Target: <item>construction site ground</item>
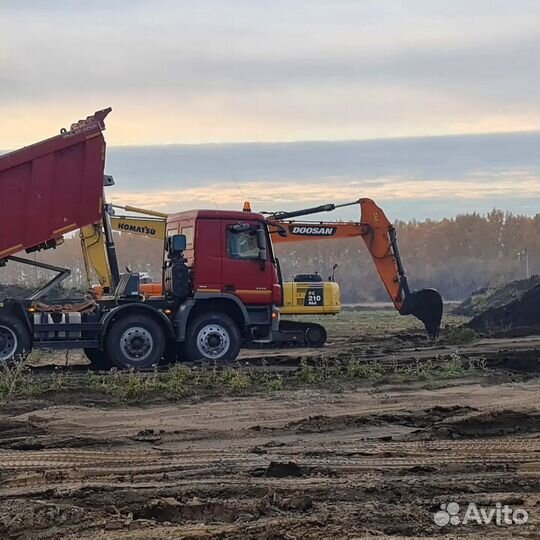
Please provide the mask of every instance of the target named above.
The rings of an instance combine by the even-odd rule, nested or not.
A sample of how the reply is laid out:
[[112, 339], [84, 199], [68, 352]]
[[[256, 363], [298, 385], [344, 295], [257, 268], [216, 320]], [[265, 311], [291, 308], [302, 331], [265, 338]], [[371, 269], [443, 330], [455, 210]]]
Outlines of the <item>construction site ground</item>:
[[[223, 386], [200, 383], [202, 378], [183, 377], [178, 395], [164, 371], [126, 376], [137, 392], [109, 392], [108, 380], [119, 384], [119, 374], [88, 374], [84, 358], [79, 351], [33, 354], [20, 391], [8, 393], [0, 403], [0, 539], [206, 539], [463, 538], [538, 538], [540, 499], [540, 335], [481, 337], [453, 330], [462, 320], [449, 317], [440, 342], [428, 343], [415, 321], [386, 310], [358, 310], [321, 320], [329, 331], [329, 343], [324, 349], [244, 350], [237, 365], [227, 370]], [[451, 502], [460, 504], [460, 521], [470, 502], [487, 509], [503, 505], [527, 511], [528, 519], [522, 524], [477, 523], [437, 525], [433, 516]], [[206, 382], [220, 378], [203, 371]], [[168, 386], [158, 385], [161, 376]]]

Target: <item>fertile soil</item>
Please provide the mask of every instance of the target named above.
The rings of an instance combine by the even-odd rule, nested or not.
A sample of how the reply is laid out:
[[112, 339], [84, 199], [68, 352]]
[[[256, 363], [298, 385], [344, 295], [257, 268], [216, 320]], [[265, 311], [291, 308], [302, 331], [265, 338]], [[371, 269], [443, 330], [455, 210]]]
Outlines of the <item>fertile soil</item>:
[[512, 282], [496, 289], [485, 289], [478, 291], [454, 309], [454, 314], [473, 317], [466, 325], [478, 332], [487, 333], [506, 331], [517, 329], [533, 329], [537, 332], [540, 328], [540, 276], [532, 276], [531, 278]]
[[[442, 363], [453, 357], [482, 363], [482, 370], [466, 370], [449, 379], [377, 382], [366, 379], [340, 386], [323, 385], [276, 391], [258, 391], [236, 396], [192, 396], [173, 403], [164, 398], [145, 404], [125, 403], [84, 389], [0, 403], [0, 538], [13, 539], [226, 539], [443, 538], [537, 538], [540, 502], [539, 337], [484, 339], [456, 345], [444, 340], [436, 344], [427, 343], [415, 324], [394, 314], [346, 314], [329, 324], [330, 344], [323, 350], [246, 351], [240, 364], [258, 369], [295, 370], [300, 358], [353, 358], [372, 363], [414, 364], [427, 359]], [[451, 501], [460, 505], [462, 518], [469, 503], [494, 509], [499, 504], [528, 511], [528, 521], [523, 525], [465, 524], [438, 526], [433, 515]], [[62, 362], [82, 363], [81, 354], [63, 355]], [[47, 364], [47, 354], [35, 359]]]

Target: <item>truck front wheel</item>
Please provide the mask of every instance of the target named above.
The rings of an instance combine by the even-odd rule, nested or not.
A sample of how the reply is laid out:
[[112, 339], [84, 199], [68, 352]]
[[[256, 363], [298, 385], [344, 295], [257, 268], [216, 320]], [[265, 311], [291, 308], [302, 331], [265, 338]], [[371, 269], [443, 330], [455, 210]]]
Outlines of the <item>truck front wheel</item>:
[[232, 319], [225, 314], [217, 313], [209, 313], [195, 318], [189, 325], [187, 330], [185, 346], [185, 358], [189, 361], [194, 361], [203, 360], [208, 361], [231, 362], [235, 360], [240, 350], [241, 344], [241, 338], [239, 328]]
[[115, 366], [122, 368], [144, 369], [159, 364], [163, 355], [165, 346], [165, 334], [160, 324], [151, 317], [144, 314], [125, 316], [114, 322], [106, 337], [105, 348], [107, 355]]
[[16, 360], [23, 359], [25, 354], [29, 353], [32, 347], [31, 338], [30, 334], [23, 322], [16, 317], [0, 316], [0, 364], [4, 364]]

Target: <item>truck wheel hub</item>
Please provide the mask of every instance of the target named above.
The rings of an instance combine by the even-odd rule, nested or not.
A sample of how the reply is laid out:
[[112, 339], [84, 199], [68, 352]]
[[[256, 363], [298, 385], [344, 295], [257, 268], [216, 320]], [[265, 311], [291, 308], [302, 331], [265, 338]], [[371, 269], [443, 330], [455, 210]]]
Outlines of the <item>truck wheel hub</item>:
[[5, 326], [0, 326], [0, 360], [7, 360], [11, 358], [14, 354], [17, 348], [18, 342], [17, 337], [13, 331], [9, 328]]
[[139, 327], [133, 327], [126, 330], [121, 336], [120, 345], [122, 352], [125, 356], [131, 359], [140, 361], [146, 359], [153, 349], [153, 339], [150, 333], [145, 328]]
[[207, 358], [218, 359], [225, 355], [229, 349], [230, 345], [230, 339], [228, 334], [224, 328], [218, 325], [205, 325], [199, 332], [197, 336], [197, 344], [200, 352]]

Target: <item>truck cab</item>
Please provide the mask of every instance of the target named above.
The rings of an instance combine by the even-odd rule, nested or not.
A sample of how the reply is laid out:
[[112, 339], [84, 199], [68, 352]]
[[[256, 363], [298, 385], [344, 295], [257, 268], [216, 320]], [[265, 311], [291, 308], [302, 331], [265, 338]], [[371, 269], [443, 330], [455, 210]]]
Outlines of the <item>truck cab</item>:
[[260, 213], [205, 210], [194, 210], [171, 215], [167, 221], [167, 237], [180, 233], [186, 237], [185, 259], [192, 274], [192, 287], [195, 294], [233, 295], [246, 306], [277, 305], [282, 304], [282, 291], [277, 264], [273, 254], [272, 245], [265, 219]]
[[[201, 210], [192, 210], [171, 215], [167, 220], [166, 231], [166, 244], [179, 235], [184, 238], [185, 246], [182, 256], [182, 263], [187, 269], [187, 273], [166, 271], [163, 286], [165, 297], [169, 301], [176, 296], [176, 301], [180, 302], [174, 316], [175, 335], [188, 359], [193, 360], [200, 358], [216, 359], [236, 357], [241, 343], [256, 342], [270, 342], [279, 326], [279, 311], [277, 307], [282, 303], [282, 290], [277, 263], [273, 253], [269, 232], [264, 218], [261, 214], [229, 211]], [[179, 280], [189, 279], [188, 293], [181, 298], [173, 290], [185, 290], [177, 286], [166, 276], [177, 275]], [[170, 266], [171, 253], [166, 248], [167, 258], [165, 265]]]

